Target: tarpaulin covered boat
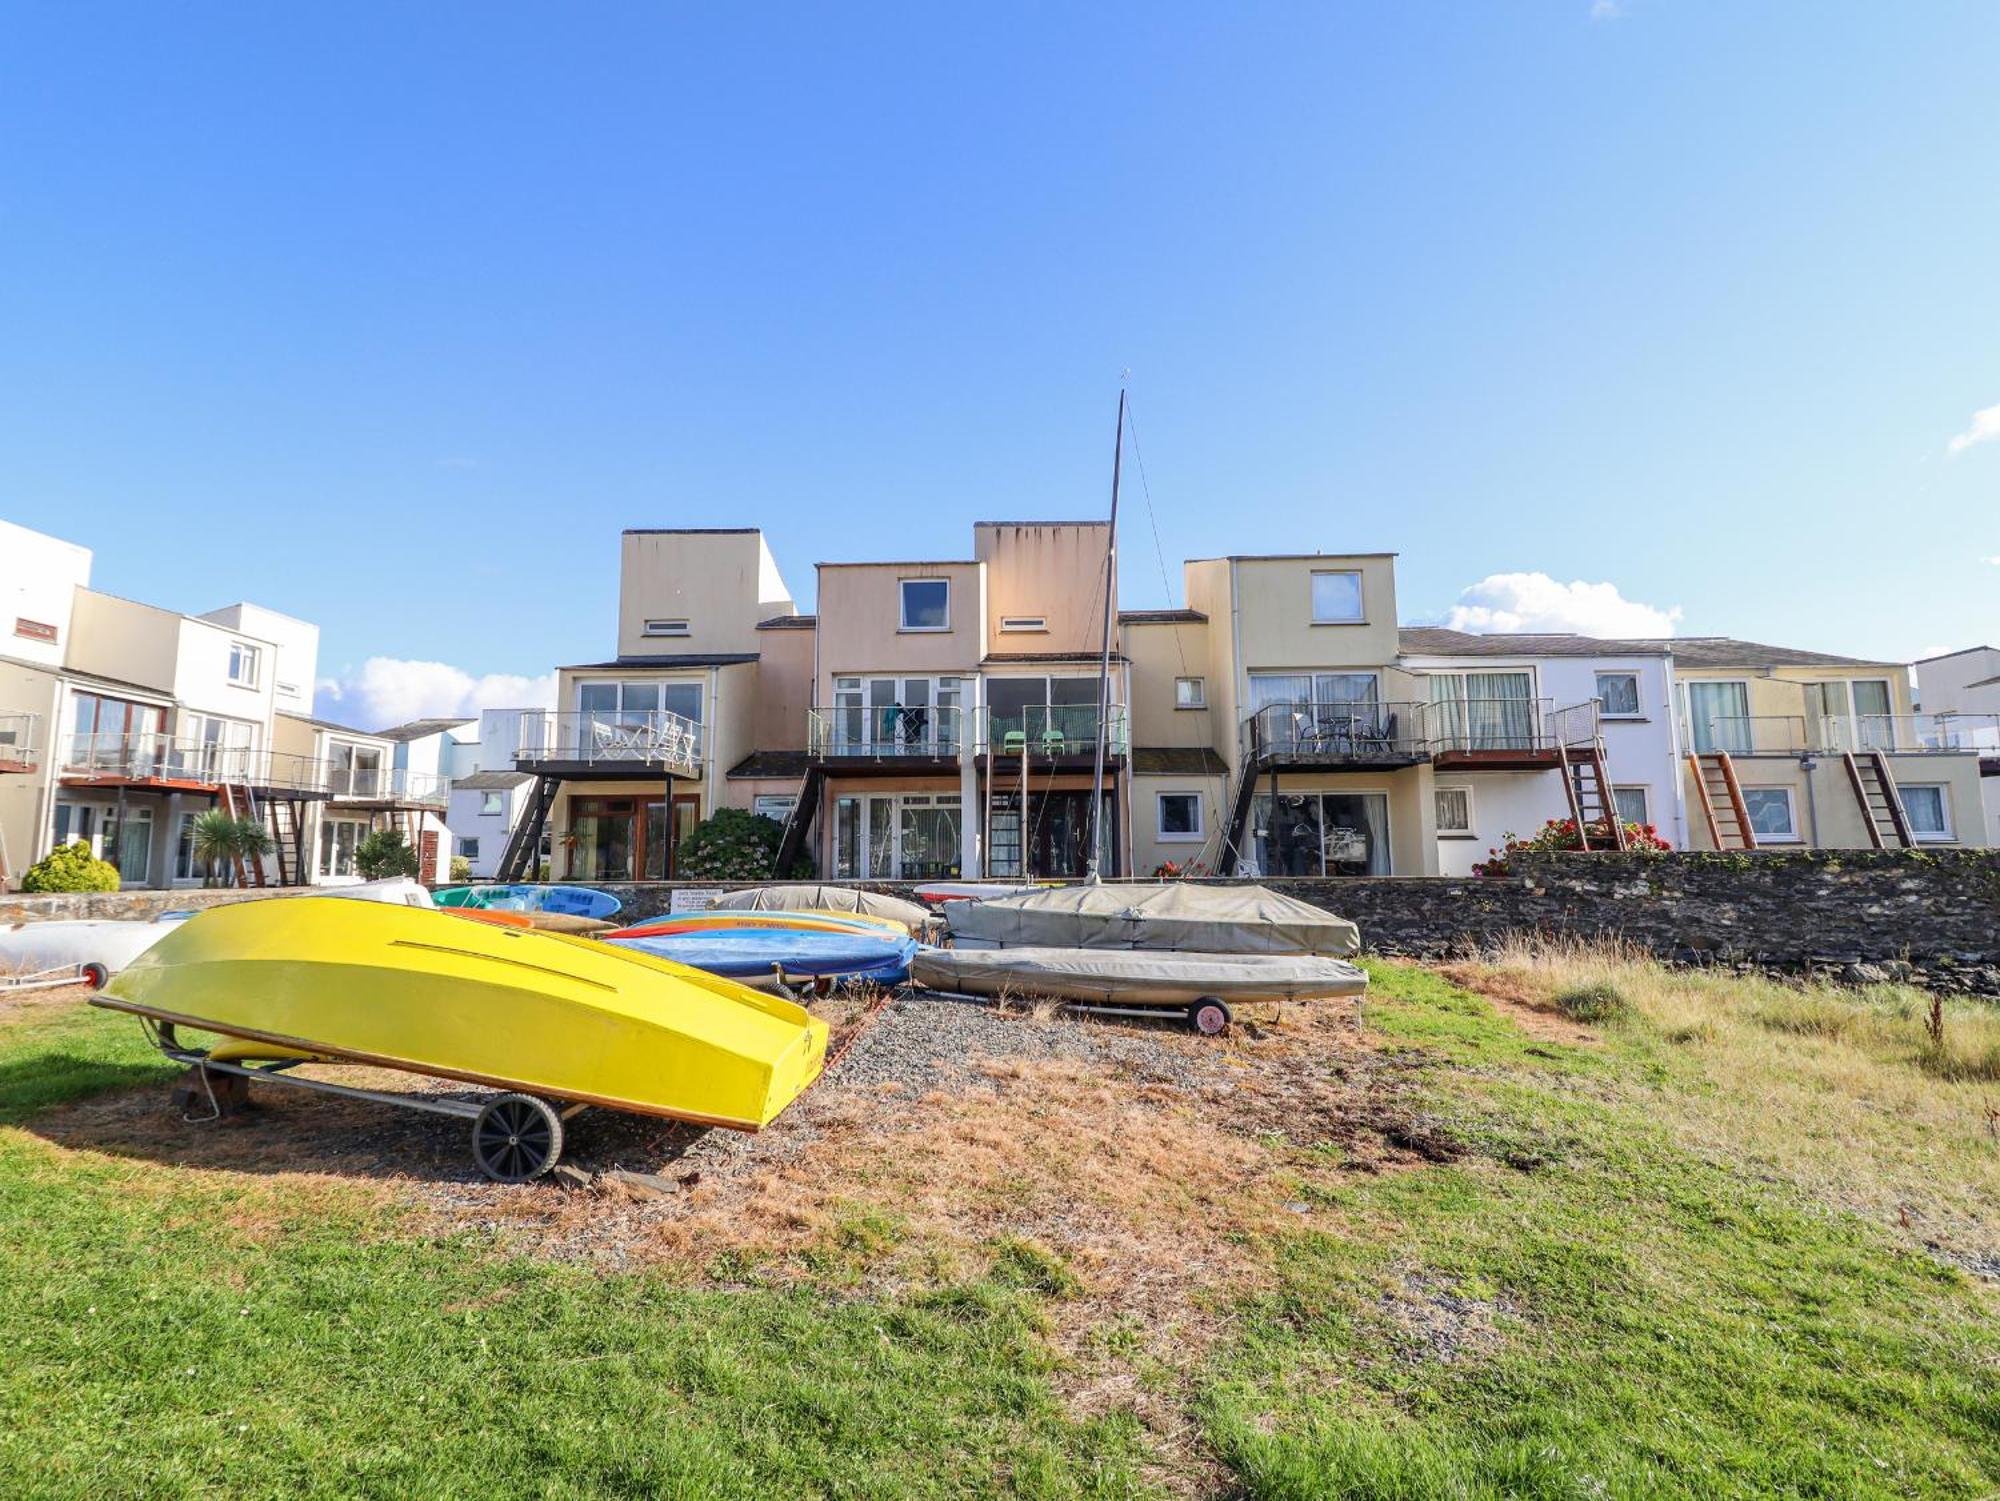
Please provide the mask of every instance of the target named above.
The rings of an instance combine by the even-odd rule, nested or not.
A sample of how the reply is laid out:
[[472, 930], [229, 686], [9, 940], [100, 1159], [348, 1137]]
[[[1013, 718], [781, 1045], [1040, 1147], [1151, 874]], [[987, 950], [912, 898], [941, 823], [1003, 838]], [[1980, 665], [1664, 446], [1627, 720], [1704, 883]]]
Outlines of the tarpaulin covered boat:
[[824, 1062], [827, 1026], [792, 1003], [647, 954], [575, 937], [463, 921], [447, 914], [372, 903], [307, 897], [216, 907], [178, 926], [112, 981], [94, 1004], [310, 1055], [372, 1064], [633, 1112], [754, 1130], [770, 1122], [817, 1076]]
[[944, 913], [955, 944], [962, 946], [1146, 949], [1215, 954], [1314, 954], [1341, 958], [1359, 950], [1357, 926], [1320, 908], [1259, 886], [1212, 886], [1167, 882], [1084, 885], [1042, 889], [985, 901], [952, 903]]
[[447, 907], [475, 907], [499, 910], [540, 911], [596, 919], [609, 919], [621, 911], [622, 901], [608, 893], [581, 886], [528, 884], [510, 885], [493, 884], [441, 888], [435, 894], [436, 905]]
[[790, 983], [820, 980], [864, 980], [890, 985], [904, 980], [919, 945], [910, 937], [857, 929], [845, 932], [796, 928], [721, 928], [652, 936], [605, 939], [607, 944], [648, 953], [723, 976]]
[[707, 931], [757, 929], [791, 929], [853, 933], [887, 934], [900, 938], [909, 937], [907, 927], [896, 920], [859, 913], [842, 913], [799, 911], [729, 911], [707, 910], [650, 919], [600, 934], [607, 939], [660, 936]]
[[895, 919], [915, 933], [935, 921], [935, 915], [921, 905], [900, 898], [849, 886], [819, 883], [786, 883], [728, 891], [715, 899], [708, 910], [725, 911], [795, 911], [849, 912]]

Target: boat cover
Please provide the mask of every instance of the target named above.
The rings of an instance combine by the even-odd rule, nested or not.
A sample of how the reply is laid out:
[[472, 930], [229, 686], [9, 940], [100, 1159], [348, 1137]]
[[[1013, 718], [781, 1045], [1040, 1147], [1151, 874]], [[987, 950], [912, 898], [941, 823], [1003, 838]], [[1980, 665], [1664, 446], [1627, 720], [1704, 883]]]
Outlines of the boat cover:
[[928, 988], [982, 995], [1050, 996], [1095, 1004], [1183, 1006], [1208, 996], [1245, 1001], [1299, 999], [1362, 994], [1368, 985], [1365, 973], [1346, 961], [1311, 955], [1256, 955], [1036, 947], [993, 949], [924, 949], [910, 966], [913, 981]]
[[1308, 954], [1347, 956], [1359, 950], [1357, 926], [1316, 906], [1259, 886], [1212, 886], [1168, 882], [1085, 885], [1040, 889], [988, 901], [952, 903], [945, 913], [953, 938], [1002, 947], [1128, 948], [1226, 954]]
[[755, 928], [704, 930], [674, 934], [606, 938], [606, 943], [651, 954], [713, 974], [733, 978], [758, 978], [780, 973], [787, 979], [866, 979], [889, 985], [904, 980], [917, 945], [913, 938], [882, 932]]
[[739, 889], [725, 893], [710, 905], [715, 910], [858, 912], [900, 921], [915, 931], [934, 921], [933, 914], [921, 905], [903, 899], [858, 888], [836, 884], [792, 883]]

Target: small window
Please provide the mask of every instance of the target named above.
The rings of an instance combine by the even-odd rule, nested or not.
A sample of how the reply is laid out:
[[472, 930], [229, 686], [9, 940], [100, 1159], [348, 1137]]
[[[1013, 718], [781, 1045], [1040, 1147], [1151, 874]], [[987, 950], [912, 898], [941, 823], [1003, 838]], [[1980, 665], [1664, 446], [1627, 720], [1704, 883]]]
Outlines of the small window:
[[231, 645], [229, 658], [228, 677], [231, 683], [248, 687], [256, 687], [258, 679], [258, 648], [239, 642]]
[[1474, 834], [1471, 789], [1463, 787], [1437, 787], [1434, 792], [1436, 813], [1436, 832], [1443, 837], [1470, 837]]
[[1314, 572], [1311, 576], [1312, 623], [1360, 623], [1364, 619], [1362, 601], [1362, 577], [1359, 572], [1347, 571]]
[[281, 695], [296, 697], [300, 696], [300, 690], [297, 684], [278, 681], [275, 685], [276, 692]]
[[761, 794], [753, 798], [753, 814], [783, 824], [788, 820], [798, 800], [795, 795]]
[[1197, 841], [1203, 838], [1202, 804], [1200, 794], [1187, 792], [1165, 792], [1157, 794], [1159, 837], [1161, 841]]
[[644, 623], [643, 634], [649, 637], [675, 637], [684, 638], [690, 636], [690, 625], [688, 619], [647, 619]]
[[481, 816], [505, 816], [505, 793], [498, 791], [482, 791], [481, 797], [480, 812]]
[[1601, 713], [1608, 717], [1637, 717], [1640, 711], [1637, 673], [1624, 672], [1601, 672], [1596, 674], [1596, 694], [1601, 706]]
[[1948, 841], [1954, 838], [1949, 815], [1950, 809], [1946, 786], [1942, 785], [1917, 785], [1903, 784], [1899, 788], [1906, 819], [1914, 839], [1933, 841]]
[[900, 581], [901, 603], [900, 625], [903, 631], [944, 631], [949, 629], [949, 583], [942, 579], [908, 579]]
[[479, 858], [479, 839], [475, 837], [460, 837], [457, 842], [457, 855], [470, 860]]
[[15, 634], [26, 639], [49, 643], [56, 643], [58, 639], [58, 630], [55, 625], [36, 621], [18, 616], [15, 623]]
[[1205, 707], [1205, 680], [1201, 677], [1180, 677], [1175, 680], [1176, 709], [1199, 709]]
[[1642, 786], [1622, 786], [1613, 788], [1614, 805], [1620, 822], [1626, 824], [1636, 824], [1643, 827], [1651, 824], [1648, 789]]
[[1748, 787], [1741, 789], [1745, 806], [1749, 814], [1752, 830], [1759, 842], [1797, 842], [1799, 838], [1795, 816], [1792, 789], [1783, 787]]
[[1047, 626], [1046, 616], [1003, 616], [1000, 622], [1001, 632], [1046, 632]]

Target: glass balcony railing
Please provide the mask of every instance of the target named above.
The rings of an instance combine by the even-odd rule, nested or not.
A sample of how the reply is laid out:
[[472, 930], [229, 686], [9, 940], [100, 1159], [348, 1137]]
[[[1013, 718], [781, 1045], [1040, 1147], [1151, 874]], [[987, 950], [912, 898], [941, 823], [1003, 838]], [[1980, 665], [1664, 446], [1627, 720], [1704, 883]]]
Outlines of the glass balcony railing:
[[433, 774], [216, 744], [212, 742], [150, 733], [92, 733], [68, 735], [61, 748], [59, 770], [66, 778], [241, 787], [255, 791], [294, 792], [358, 801], [386, 802], [444, 808], [449, 798], [449, 779]]
[[[1099, 749], [1100, 721], [1097, 704], [1070, 705], [1032, 705], [1012, 711], [990, 708], [986, 712], [982, 749], [997, 757], [1061, 758], [1094, 757]], [[1112, 704], [1101, 724], [1106, 756], [1121, 756], [1129, 751], [1129, 719], [1124, 705]]]
[[1696, 753], [1725, 753], [1733, 755], [1801, 755], [1814, 748], [1807, 720], [1802, 716], [1712, 716], [1707, 718], [1683, 719], [1682, 738], [1685, 748]]
[[1882, 752], [1900, 754], [1948, 753], [2000, 755], [2000, 714], [1933, 715], [1902, 715], [1870, 715], [1831, 717], [1820, 722], [1824, 749], [1836, 752]]
[[0, 712], [0, 771], [20, 771], [30, 769], [39, 763], [41, 755], [40, 730], [41, 716], [32, 712]]
[[960, 705], [874, 706], [851, 705], [816, 706], [808, 712], [809, 751], [817, 757], [879, 759], [899, 757], [957, 758], [963, 744], [965, 713]]
[[705, 727], [694, 720], [663, 710], [624, 712], [602, 711], [536, 711], [522, 712], [515, 758], [517, 765], [527, 767], [554, 762], [604, 766], [631, 765], [635, 771], [657, 771], [692, 777], [698, 774], [705, 759]]

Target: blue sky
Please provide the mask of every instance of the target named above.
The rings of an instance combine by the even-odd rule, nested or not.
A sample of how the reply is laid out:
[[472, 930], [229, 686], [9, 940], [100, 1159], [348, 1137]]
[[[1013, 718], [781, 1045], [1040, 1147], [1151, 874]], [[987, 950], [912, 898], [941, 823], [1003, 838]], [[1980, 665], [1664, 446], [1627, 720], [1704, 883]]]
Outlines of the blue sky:
[[1167, 583], [1138, 486], [1121, 564], [1127, 605], [1167, 599], [1182, 557], [1229, 551], [1396, 548], [1406, 620], [1482, 603], [1537, 625], [1631, 620], [1623, 601], [1678, 614], [1677, 628], [1889, 657], [2000, 636], [2000, 411], [1999, 292], [2000, 15], [1990, 5], [1468, 3], [1257, 6], [14, 6], [0, 44], [0, 515], [93, 546], [99, 586], [191, 610], [246, 596], [322, 624], [322, 673], [353, 680], [370, 657], [447, 663], [472, 679], [602, 656], [614, 641], [616, 533], [627, 525], [762, 524], [805, 604], [815, 560], [963, 552], [976, 517], [1097, 515], [1105, 504], [1116, 384], [1128, 368]]

